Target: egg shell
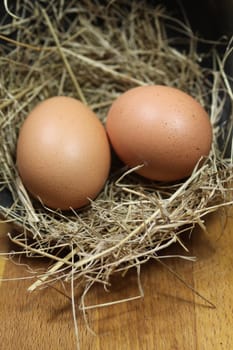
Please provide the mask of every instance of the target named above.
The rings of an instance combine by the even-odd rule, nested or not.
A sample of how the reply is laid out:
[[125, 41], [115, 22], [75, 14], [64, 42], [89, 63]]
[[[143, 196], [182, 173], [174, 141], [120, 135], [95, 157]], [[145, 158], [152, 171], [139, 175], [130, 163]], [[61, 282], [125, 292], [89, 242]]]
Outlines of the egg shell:
[[78, 100], [70, 97], [61, 96], [57, 96], [48, 99], [42, 102], [33, 109], [24, 122], [20, 130], [17, 145], [17, 167], [23, 183], [28, 190], [34, 197], [38, 197], [46, 206], [56, 209], [66, 210], [71, 208], [79, 208], [89, 203], [89, 198], [94, 199], [101, 190], [104, 185], [109, 173], [110, 165], [110, 147], [104, 127], [100, 121], [91, 109]]
[[106, 128], [111, 143], [115, 151], [121, 160], [130, 167], [134, 167], [142, 164], [145, 165], [136, 172], [141, 175], [152, 180], [165, 181], [175, 181], [189, 176], [202, 156], [208, 156], [211, 148], [212, 140], [212, 128], [208, 114], [200, 104], [192, 97], [186, 93], [178, 89], [166, 86], [158, 85], [151, 85], [133, 88], [120, 95], [113, 103], [107, 115]]

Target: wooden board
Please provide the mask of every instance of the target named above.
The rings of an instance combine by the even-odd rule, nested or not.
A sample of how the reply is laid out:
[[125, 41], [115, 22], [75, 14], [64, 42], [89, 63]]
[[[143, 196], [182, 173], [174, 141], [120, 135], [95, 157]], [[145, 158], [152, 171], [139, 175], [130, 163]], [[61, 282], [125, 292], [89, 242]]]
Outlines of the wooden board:
[[[155, 349], [162, 350], [228, 350], [233, 349], [233, 222], [232, 209], [227, 221], [222, 211], [211, 215], [208, 219], [208, 234], [197, 229], [190, 240], [185, 241], [190, 250], [190, 254], [197, 256], [198, 260], [194, 263], [178, 259], [167, 259], [166, 264], [182, 277], [191, 286], [215, 305], [212, 309], [208, 304], [190, 290], [163, 266], [155, 262], [144, 265], [141, 275], [141, 280], [144, 291], [144, 298], [120, 304], [88, 311], [89, 325], [96, 334], [95, 336], [87, 330], [81, 312], [78, 312], [79, 333], [81, 349], [102, 350], [151, 350]], [[21, 349], [26, 350], [67, 350], [76, 349], [74, 329], [70, 300], [66, 297], [51, 287], [31, 293], [27, 293], [27, 288], [34, 281], [28, 280], [3, 281], [0, 286], [0, 349], [9, 350]], [[114, 278], [110, 292], [105, 292], [101, 286], [95, 286], [88, 294], [86, 302], [89, 305], [102, 303], [138, 295], [137, 280], [136, 274], [132, 271], [123, 278]], [[6, 278], [12, 279], [31, 275], [26, 266], [13, 263], [0, 258], [0, 273]], [[0, 224], [0, 251], [14, 249], [6, 238], [5, 232], [11, 228]], [[21, 262], [35, 268], [42, 268], [48, 263], [42, 259], [22, 259]], [[165, 252], [174, 254], [177, 250], [175, 246]]]

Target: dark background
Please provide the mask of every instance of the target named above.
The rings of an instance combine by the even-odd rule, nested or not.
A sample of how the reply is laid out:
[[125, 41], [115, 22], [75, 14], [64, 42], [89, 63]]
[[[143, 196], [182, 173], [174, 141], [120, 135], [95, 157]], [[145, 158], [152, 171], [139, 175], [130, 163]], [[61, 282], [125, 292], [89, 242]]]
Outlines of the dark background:
[[221, 36], [226, 35], [230, 37], [233, 33], [233, 0], [192, 0], [170, 1], [166, 0], [160, 2], [166, 4], [166, 6], [170, 8], [179, 6], [179, 2], [183, 6], [188, 17], [191, 25], [194, 31], [199, 33], [208, 39], [219, 39]]

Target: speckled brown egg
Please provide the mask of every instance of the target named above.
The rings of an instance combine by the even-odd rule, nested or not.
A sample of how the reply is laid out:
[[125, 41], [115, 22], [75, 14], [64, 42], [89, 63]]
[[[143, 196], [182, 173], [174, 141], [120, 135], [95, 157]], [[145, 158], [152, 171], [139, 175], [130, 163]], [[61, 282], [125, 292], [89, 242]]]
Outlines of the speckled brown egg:
[[144, 165], [137, 172], [141, 175], [152, 180], [165, 181], [173, 181], [185, 178], [191, 174], [195, 166], [202, 156], [208, 156], [211, 148], [212, 140], [212, 128], [208, 114], [201, 105], [193, 97], [178, 89], [171, 87], [156, 85], [133, 88], [120, 95], [113, 103], [107, 115], [106, 128], [111, 143], [115, 151], [121, 160], [130, 167], [134, 167], [138, 165]]
[[105, 130], [102, 124], [95, 114], [85, 105], [78, 100], [70, 97], [59, 96], [48, 99], [42, 102], [34, 108], [25, 120], [20, 130], [17, 146], [17, 167], [23, 183], [30, 193], [41, 201], [47, 206], [56, 209], [66, 210], [72, 208], [79, 208], [89, 203], [89, 198], [94, 199], [101, 190], [108, 176], [110, 165], [110, 148]]

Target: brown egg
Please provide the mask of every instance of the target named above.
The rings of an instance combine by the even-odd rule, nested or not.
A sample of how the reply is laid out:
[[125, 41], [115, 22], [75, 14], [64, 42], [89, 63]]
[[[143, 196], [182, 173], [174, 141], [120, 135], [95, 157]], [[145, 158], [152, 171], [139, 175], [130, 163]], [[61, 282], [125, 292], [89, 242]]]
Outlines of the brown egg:
[[108, 175], [110, 166], [110, 149], [105, 129], [95, 114], [85, 105], [76, 99], [68, 97], [61, 96], [50, 98], [41, 103], [34, 108], [24, 122], [20, 131], [17, 146], [17, 165], [19, 173], [23, 183], [28, 190], [34, 197], [38, 197], [48, 207], [66, 210], [70, 208], [79, 208], [85, 205], [89, 202], [88, 198], [94, 199], [101, 190], [104, 185]]
[[110, 109], [107, 116], [106, 129], [113, 148], [121, 160], [130, 167], [134, 167], [143, 163], [144, 166], [137, 171], [141, 175], [152, 180], [165, 181], [172, 181], [184, 178], [190, 175], [200, 158], [209, 154], [211, 148], [212, 138], [212, 128], [208, 115], [201, 105], [193, 98], [187, 94], [177, 89], [158, 85], [133, 88], [124, 93], [115, 100]]

